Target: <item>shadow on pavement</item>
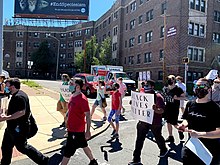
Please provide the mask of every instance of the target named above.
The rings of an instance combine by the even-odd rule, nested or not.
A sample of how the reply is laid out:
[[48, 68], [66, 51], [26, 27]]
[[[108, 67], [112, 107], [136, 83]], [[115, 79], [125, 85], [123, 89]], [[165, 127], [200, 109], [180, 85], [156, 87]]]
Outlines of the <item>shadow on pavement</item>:
[[62, 127], [56, 127], [58, 128], [53, 128], [52, 131], [52, 137], [49, 139], [48, 140], [49, 142], [54, 141], [57, 139], [61, 139], [64, 138], [64, 133], [65, 135], [66, 131], [64, 127], [60, 128]]
[[129, 120], [125, 118], [124, 115], [120, 115], [120, 116], [119, 120], [122, 121], [126, 121]]
[[[111, 138], [111, 139], [106, 142], [111, 144], [109, 145], [101, 146], [100, 149], [101, 147], [101, 152], [105, 153], [104, 154], [104, 160], [108, 161], [108, 152], [112, 153], [113, 152], [117, 152], [123, 149], [122, 146], [121, 148], [122, 142], [121, 144], [118, 138], [117, 139]], [[111, 149], [107, 151], [103, 148], [109, 148]]]
[[94, 123], [94, 126], [91, 126], [93, 129], [94, 130], [99, 128], [103, 126], [105, 122], [106, 121], [97, 121], [93, 120], [90, 122]]
[[59, 165], [62, 160], [63, 156], [60, 154], [56, 153], [51, 157], [50, 158], [48, 165]]
[[[175, 143], [171, 143], [167, 145], [170, 147], [169, 157], [177, 161], [182, 162], [181, 153], [184, 141], [180, 141], [180, 142], [177, 146]], [[173, 151], [175, 152], [172, 152]]]

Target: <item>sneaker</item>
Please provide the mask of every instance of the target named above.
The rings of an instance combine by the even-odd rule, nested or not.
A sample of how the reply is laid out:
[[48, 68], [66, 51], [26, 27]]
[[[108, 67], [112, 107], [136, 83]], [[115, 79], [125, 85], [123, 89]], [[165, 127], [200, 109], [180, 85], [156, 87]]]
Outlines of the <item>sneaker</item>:
[[183, 132], [178, 131], [180, 140], [183, 140], [184, 139], [184, 135]]
[[163, 151], [163, 150], [160, 151], [160, 155], [158, 157], [162, 158], [166, 156], [168, 153], [170, 151], [166, 149], [166, 150]]
[[65, 127], [65, 122], [64, 122], [59, 126], [61, 127]]
[[115, 132], [113, 135], [113, 138], [119, 138], [119, 134]]
[[111, 134], [112, 135], [114, 135], [116, 131], [117, 130], [113, 130]]
[[129, 161], [128, 165], [144, 165], [140, 162], [132, 162], [134, 161], [130, 162]]
[[173, 143], [174, 141], [174, 137], [172, 136], [170, 136], [164, 141], [167, 142]]
[[90, 161], [89, 165], [98, 165], [98, 163], [96, 159], [94, 159]]

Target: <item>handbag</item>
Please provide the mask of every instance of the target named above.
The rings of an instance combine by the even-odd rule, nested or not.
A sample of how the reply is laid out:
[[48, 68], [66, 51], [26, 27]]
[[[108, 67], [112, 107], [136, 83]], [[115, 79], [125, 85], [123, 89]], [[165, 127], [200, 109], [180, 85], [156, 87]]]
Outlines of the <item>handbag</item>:
[[28, 134], [27, 135], [27, 139], [29, 139], [36, 135], [38, 131], [38, 128], [35, 120], [32, 114], [30, 113], [28, 120], [29, 124]]
[[102, 94], [99, 94], [101, 98], [102, 104], [102, 108], [108, 107], [107, 106], [106, 98], [104, 96], [104, 98], [100, 95]]

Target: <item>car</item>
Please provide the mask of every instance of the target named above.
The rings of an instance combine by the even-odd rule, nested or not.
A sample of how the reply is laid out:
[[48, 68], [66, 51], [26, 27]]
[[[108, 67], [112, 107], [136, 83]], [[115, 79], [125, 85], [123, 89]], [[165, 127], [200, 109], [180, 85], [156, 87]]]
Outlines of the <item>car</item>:
[[97, 90], [97, 88], [96, 88], [98, 84], [97, 81], [94, 81], [95, 77], [95, 75], [84, 73], [79, 73], [74, 76], [76, 79], [77, 77], [82, 79], [83, 81], [83, 85], [82, 92], [86, 94], [86, 96], [90, 96], [96, 94]]

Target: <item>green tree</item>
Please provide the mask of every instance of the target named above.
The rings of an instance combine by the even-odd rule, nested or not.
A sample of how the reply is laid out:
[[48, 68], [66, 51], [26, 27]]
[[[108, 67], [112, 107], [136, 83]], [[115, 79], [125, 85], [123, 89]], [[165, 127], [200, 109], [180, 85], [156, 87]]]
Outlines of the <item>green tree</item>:
[[50, 60], [53, 59], [52, 54], [53, 54], [51, 50], [49, 48], [48, 43], [49, 42], [45, 41], [41, 43], [38, 50], [31, 55], [31, 56], [33, 63], [33, 67], [34, 71], [36, 71], [42, 73], [47, 73], [52, 69], [50, 68], [55, 68], [56, 64], [55, 60]]
[[102, 43], [99, 49], [99, 60], [101, 65], [112, 65], [113, 61], [112, 63], [112, 53], [111, 38], [109, 37], [105, 39]]
[[84, 67], [84, 51], [82, 52], [77, 52], [75, 56], [74, 63], [77, 70], [83, 71]]

